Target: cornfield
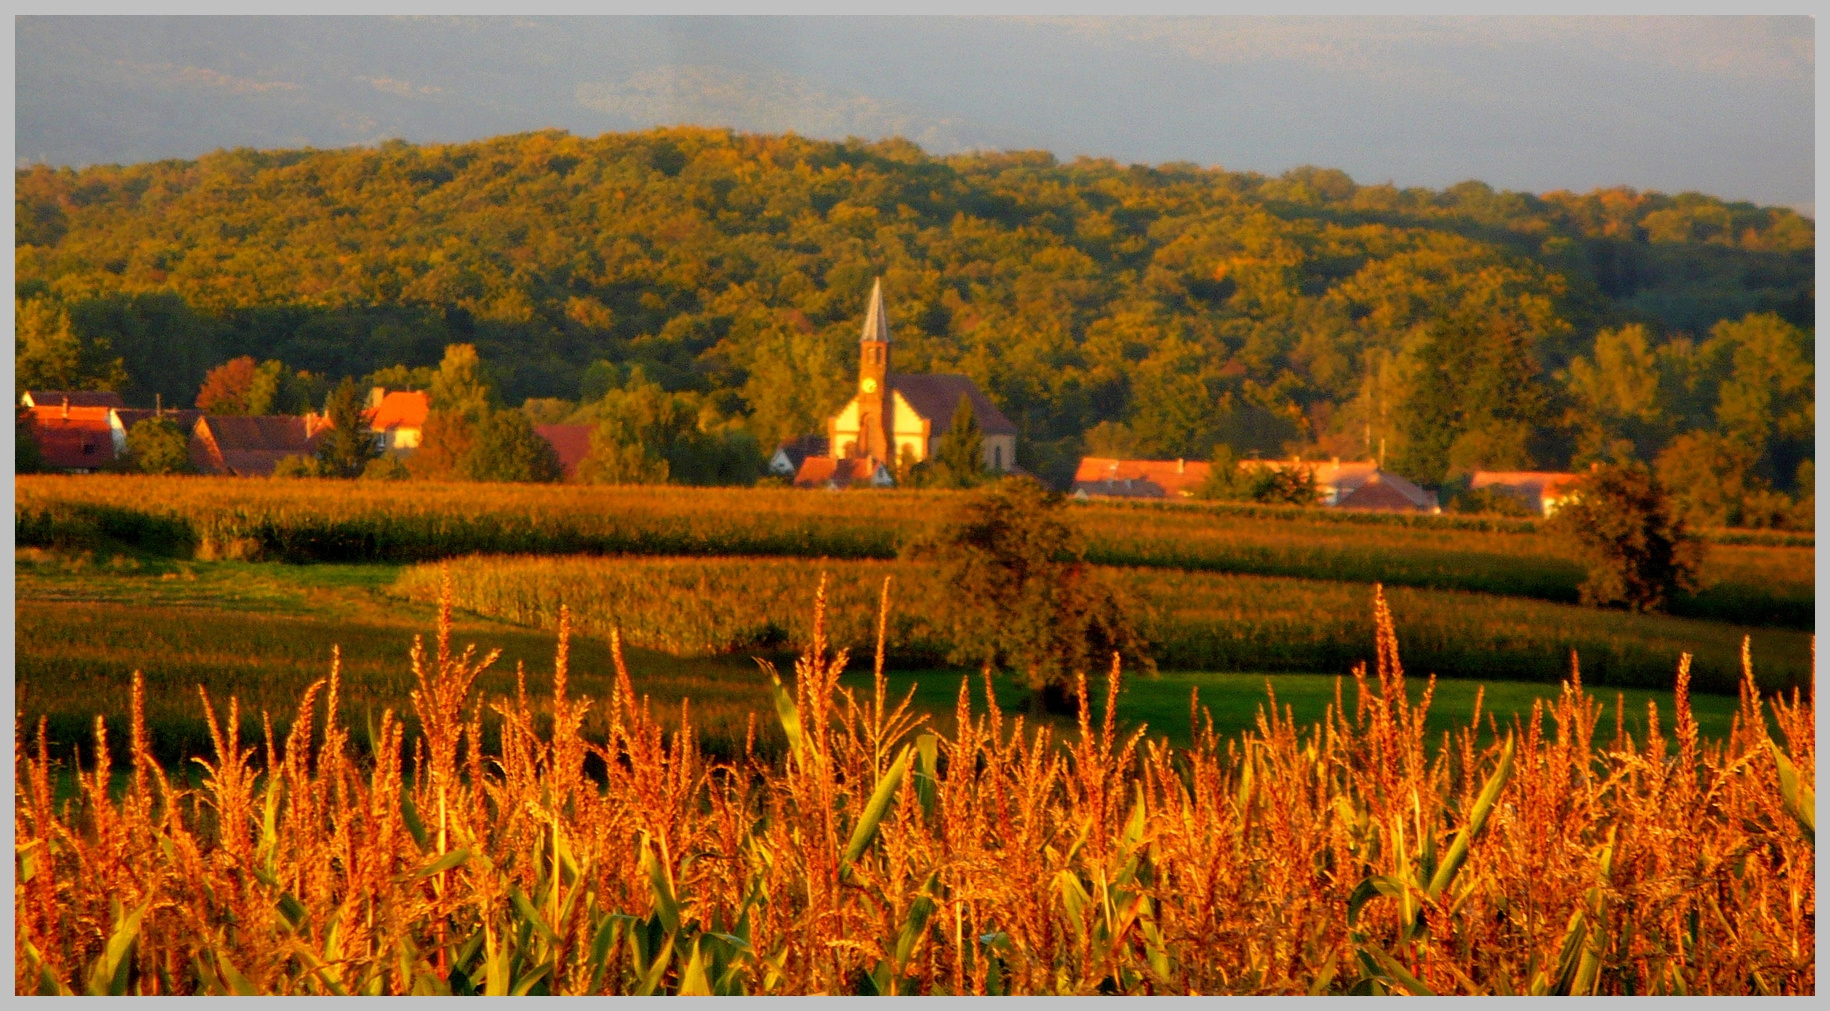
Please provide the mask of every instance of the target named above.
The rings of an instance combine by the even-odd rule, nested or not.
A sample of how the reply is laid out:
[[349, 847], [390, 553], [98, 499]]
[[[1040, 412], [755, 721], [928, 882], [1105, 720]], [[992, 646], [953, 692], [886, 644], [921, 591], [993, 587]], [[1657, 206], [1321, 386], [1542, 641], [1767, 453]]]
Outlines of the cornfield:
[[[92, 475], [21, 477], [15, 505], [16, 544], [39, 547], [82, 548], [120, 544], [186, 557], [260, 559], [294, 562], [420, 562], [473, 553], [727, 555], [886, 560], [956, 493], [902, 490], [831, 494], [790, 489], [413, 484], [408, 495], [387, 483]], [[1104, 565], [1213, 571], [1459, 590], [1574, 602], [1584, 571], [1531, 522], [1244, 506], [1152, 505], [1095, 501], [1072, 511], [1090, 562]], [[1707, 590], [1676, 605], [1688, 616], [1761, 625], [1813, 628], [1815, 591], [1814, 536], [1790, 534], [1756, 543], [1712, 544], [1705, 567]], [[1759, 540], [1743, 530], [1734, 539]]]
[[[811, 643], [787, 684], [766, 668], [789, 753], [711, 761], [695, 745], [689, 704], [669, 736], [616, 657], [618, 690], [601, 702], [568, 694], [569, 618], [559, 618], [548, 733], [536, 732], [524, 669], [512, 697], [482, 699], [472, 688], [495, 655], [453, 649], [447, 593], [432, 650], [412, 649], [417, 736], [390, 710], [371, 729], [373, 763], [356, 763], [338, 713], [339, 667], [305, 692], [285, 739], [241, 740], [238, 702], [200, 698], [216, 744], [197, 788], [184, 787], [149, 756], [135, 681], [130, 767], [117, 797], [102, 728], [76, 799], [55, 802], [51, 757], [16, 731], [16, 991], [23, 993], [165, 994], [1440, 993], [1814, 993], [1814, 692], [1765, 700], [1744, 663], [1739, 717], [1725, 742], [1700, 741], [1688, 707], [1688, 662], [1679, 663], [1671, 737], [1650, 710], [1645, 740], [1604, 726], [1575, 666], [1555, 703], [1502, 731], [1490, 717], [1435, 742], [1422, 730], [1431, 692], [1409, 704], [1390, 610], [1375, 597], [1376, 664], [1356, 666], [1351, 704], [1340, 694], [1322, 722], [1302, 728], [1270, 698], [1253, 733], [1223, 742], [1210, 726], [1185, 750], [1116, 727], [1117, 662], [1098, 719], [1080, 676], [1078, 730], [1063, 739], [974, 702], [969, 678], [960, 685], [956, 731], [944, 736], [884, 693], [881, 635], [872, 696], [837, 686], [848, 652], [828, 648], [823, 587], [815, 597]], [[607, 735], [587, 740], [578, 730], [590, 706], [609, 710]], [[499, 747], [483, 748], [485, 720], [499, 729]], [[886, 580], [876, 625], [889, 622]]]
[[[887, 649], [900, 665], [936, 664], [950, 647], [940, 614], [947, 593], [931, 566], [906, 562], [713, 557], [472, 556], [406, 568], [390, 591], [418, 602], [435, 603], [447, 585], [457, 608], [524, 625], [553, 628], [565, 606], [576, 628], [601, 639], [616, 630], [631, 644], [683, 656], [807, 644], [811, 639], [804, 603], [824, 578], [832, 608], [825, 632], [834, 645], [867, 650], [876, 632], [872, 619], [877, 586], [893, 572], [900, 602], [885, 631]], [[1574, 650], [1583, 657], [1592, 685], [1668, 688], [1680, 653], [1691, 653], [1693, 683], [1701, 690], [1734, 695], [1740, 676], [1739, 643], [1750, 633], [1762, 661], [1762, 686], [1771, 689], [1805, 684], [1810, 674], [1810, 633], [1786, 629], [1725, 627], [1665, 616], [1623, 614], [1527, 599], [1397, 588], [1389, 600], [1416, 667], [1458, 677], [1556, 683]], [[1106, 568], [1103, 574], [1124, 593], [1159, 665], [1171, 670], [1294, 672], [1342, 670], [1374, 649], [1361, 585], [1314, 580], [1160, 569]]]

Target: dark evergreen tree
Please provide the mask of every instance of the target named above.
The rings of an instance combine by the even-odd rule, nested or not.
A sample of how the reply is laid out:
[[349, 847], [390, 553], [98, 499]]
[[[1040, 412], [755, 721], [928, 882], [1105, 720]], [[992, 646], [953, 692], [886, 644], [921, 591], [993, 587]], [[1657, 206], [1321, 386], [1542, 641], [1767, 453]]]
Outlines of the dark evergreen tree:
[[363, 399], [354, 379], [346, 377], [331, 391], [326, 401], [325, 412], [331, 423], [331, 429], [323, 434], [318, 453], [318, 458], [327, 476], [350, 478], [360, 477], [369, 461], [381, 454], [366, 426], [363, 416]]
[[984, 464], [983, 436], [976, 420], [970, 398], [962, 394], [947, 431], [940, 438], [931, 469], [924, 483], [933, 487], [967, 488], [983, 483], [988, 476]]

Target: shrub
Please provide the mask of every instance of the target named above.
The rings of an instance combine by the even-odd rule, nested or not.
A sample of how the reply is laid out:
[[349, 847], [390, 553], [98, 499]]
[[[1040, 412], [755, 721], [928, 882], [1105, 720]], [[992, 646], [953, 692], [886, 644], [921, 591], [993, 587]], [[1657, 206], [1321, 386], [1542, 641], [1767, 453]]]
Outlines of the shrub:
[[192, 470], [189, 455], [189, 435], [174, 419], [161, 417], [143, 420], [135, 424], [128, 433], [128, 467], [141, 473], [152, 474], [169, 474], [186, 473]]
[[463, 476], [475, 481], [543, 483], [557, 481], [562, 473], [561, 464], [551, 443], [537, 433], [527, 415], [517, 410], [491, 410], [476, 425], [474, 440], [461, 460], [460, 469]]
[[319, 478], [328, 476], [324, 466], [318, 458], [300, 455], [290, 455], [283, 458], [277, 462], [271, 475], [276, 478]]
[[1663, 611], [1674, 594], [1695, 589], [1701, 564], [1701, 544], [1689, 534], [1681, 518], [1676, 517], [1662, 486], [1643, 468], [1636, 466], [1604, 466], [1585, 474], [1573, 489], [1573, 498], [1560, 509], [1549, 525], [1576, 549], [1589, 568], [1588, 578], [1578, 587], [1581, 602], [1597, 606], [1621, 606], [1640, 611]]
[[396, 481], [409, 479], [411, 475], [407, 467], [398, 457], [383, 455], [372, 460], [366, 465], [361, 475], [362, 480]]

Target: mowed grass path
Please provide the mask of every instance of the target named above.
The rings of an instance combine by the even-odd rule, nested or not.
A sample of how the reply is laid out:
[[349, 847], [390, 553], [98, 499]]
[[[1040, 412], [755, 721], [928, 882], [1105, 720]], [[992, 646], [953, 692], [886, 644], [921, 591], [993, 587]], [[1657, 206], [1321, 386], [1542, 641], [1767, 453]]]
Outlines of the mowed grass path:
[[[73, 567], [68, 558], [26, 551], [17, 566], [16, 671], [22, 729], [31, 735], [40, 715], [48, 717], [57, 754], [67, 756], [79, 741], [87, 749], [95, 715], [107, 717], [115, 743], [124, 742], [128, 686], [136, 668], [146, 675], [155, 746], [166, 760], [208, 751], [197, 686], [207, 687], [221, 712], [232, 695], [242, 700], [245, 740], [259, 740], [262, 709], [282, 734], [306, 685], [328, 674], [333, 644], [342, 650], [344, 715], [361, 743], [365, 723], [386, 708], [408, 713], [413, 679], [408, 656], [414, 634], [433, 637], [435, 608], [379, 593], [398, 573], [389, 566], [294, 566], [242, 563], [138, 563], [138, 568], [89, 563]], [[626, 654], [637, 690], [650, 696], [673, 724], [682, 699], [690, 699], [690, 718], [710, 746], [728, 755], [740, 748], [753, 713], [763, 747], [779, 746], [764, 676], [747, 654], [684, 658], [632, 647]], [[1120, 718], [1183, 744], [1188, 740], [1190, 691], [1195, 688], [1223, 734], [1252, 727], [1268, 683], [1301, 723], [1317, 720], [1334, 697], [1335, 676], [1295, 674], [1226, 674], [1166, 671], [1157, 678], [1127, 677], [1120, 701]], [[553, 633], [458, 614], [454, 640], [504, 652], [477, 687], [491, 698], [514, 693], [519, 662], [536, 711], [544, 709], [552, 680]], [[915, 705], [949, 728], [963, 677], [972, 685], [974, 710], [983, 711], [983, 683], [968, 671], [892, 670], [887, 677], [897, 698], [914, 687]], [[573, 639], [573, 692], [603, 701], [613, 686], [614, 668], [604, 639], [583, 633]], [[1487, 682], [1484, 709], [1504, 724], [1558, 690], [1554, 684]], [[1467, 724], [1478, 683], [1441, 680], [1430, 715], [1433, 732]], [[1735, 699], [1699, 694], [1694, 704], [1704, 734], [1726, 734]], [[1656, 700], [1669, 726], [1669, 692], [1626, 690], [1628, 727], [1643, 727], [1646, 702]], [[1001, 706], [1014, 715], [1024, 710], [1026, 692], [1006, 677], [993, 681]], [[855, 655], [845, 683], [868, 692], [870, 657]], [[1615, 692], [1597, 690], [1611, 723]], [[1029, 714], [1028, 719], [1044, 718], [1066, 731], [1071, 721]], [[601, 729], [601, 703], [585, 728]], [[792, 655], [768, 656], [787, 671]], [[1424, 679], [1414, 675], [1409, 690], [1420, 693]], [[1355, 693], [1350, 679], [1343, 688], [1350, 707]]]

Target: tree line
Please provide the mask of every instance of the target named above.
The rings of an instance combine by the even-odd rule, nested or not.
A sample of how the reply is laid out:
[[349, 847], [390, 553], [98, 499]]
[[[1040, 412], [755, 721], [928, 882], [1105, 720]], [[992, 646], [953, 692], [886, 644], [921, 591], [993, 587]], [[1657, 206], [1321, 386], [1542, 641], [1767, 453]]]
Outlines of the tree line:
[[137, 400], [192, 403], [211, 368], [241, 357], [280, 363], [267, 403], [321, 400], [336, 377], [437, 369], [448, 346], [469, 345], [490, 365], [495, 396], [538, 422], [597, 412], [592, 424], [622, 426], [600, 473], [616, 479], [725, 480], [747, 472], [728, 461], [823, 426], [855, 384], [855, 326], [875, 275], [890, 294], [898, 369], [969, 374], [1020, 427], [1019, 463], [1059, 485], [1082, 453], [1206, 459], [1216, 453], [1374, 458], [1421, 483], [1451, 491], [1470, 469], [1558, 468], [1634, 460], [1658, 470], [1696, 523], [1799, 524], [1810, 488], [1814, 223], [1789, 210], [1622, 189], [1537, 195], [1499, 192], [1474, 181], [1438, 191], [1359, 185], [1339, 171], [1305, 168], [1274, 177], [1181, 165], [1135, 166], [1022, 151], [932, 158], [905, 141], [843, 143], [685, 128], [583, 138], [551, 131], [454, 145], [389, 144], [345, 151], [223, 151], [196, 160], [15, 173], [19, 382], [50, 387], [109, 386]]

